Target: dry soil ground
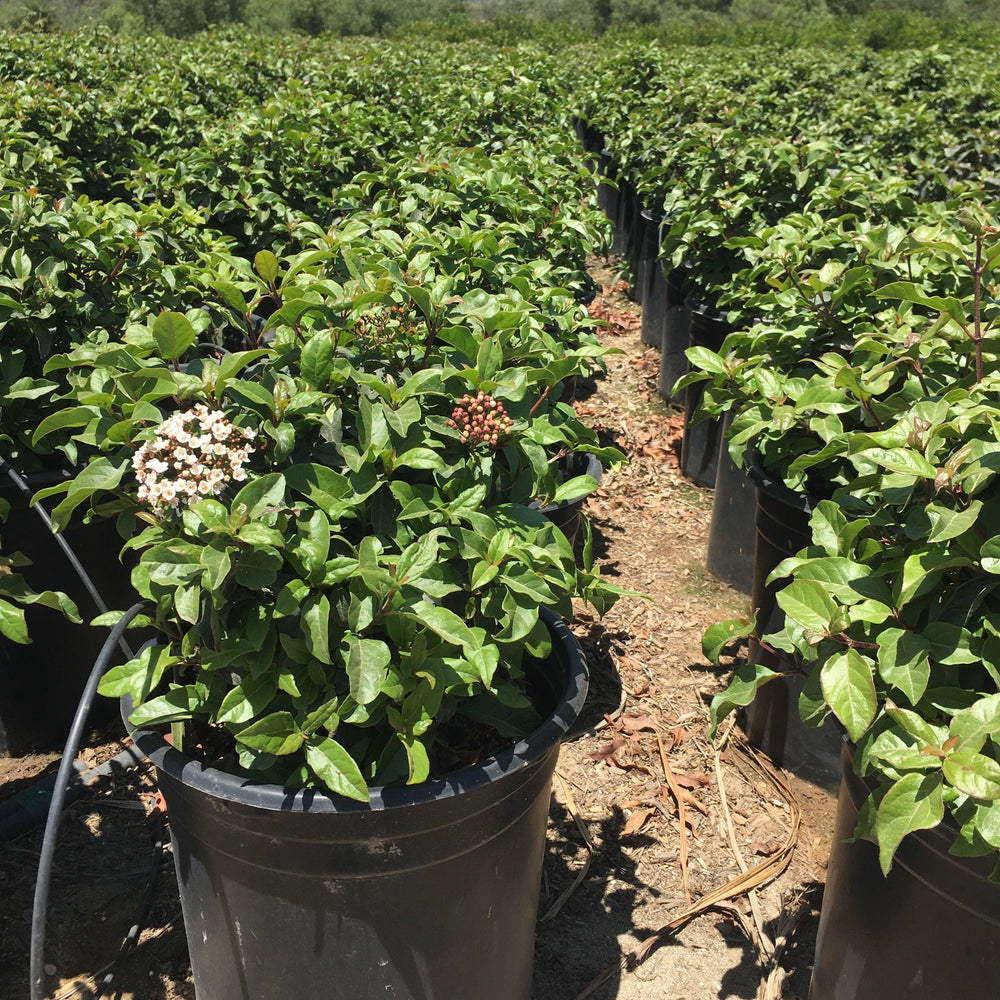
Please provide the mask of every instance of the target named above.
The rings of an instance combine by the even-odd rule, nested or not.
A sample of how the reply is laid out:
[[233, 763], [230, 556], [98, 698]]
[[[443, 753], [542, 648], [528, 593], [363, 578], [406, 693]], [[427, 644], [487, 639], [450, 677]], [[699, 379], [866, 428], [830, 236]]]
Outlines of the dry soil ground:
[[[806, 997], [834, 803], [829, 793], [777, 770], [746, 747], [735, 729], [722, 744], [707, 740], [708, 702], [726, 675], [703, 658], [699, 640], [708, 623], [746, 611], [748, 598], [713, 578], [703, 567], [713, 494], [686, 481], [677, 469], [682, 418], [661, 404], [655, 390], [658, 358], [638, 340], [638, 310], [614, 284], [612, 269], [599, 265], [595, 272], [608, 287], [595, 308], [610, 321], [603, 341], [621, 350], [577, 405], [582, 416], [629, 455], [627, 468], [604, 477], [599, 493], [588, 501], [601, 566], [622, 585], [649, 596], [624, 599], [600, 622], [582, 608], [573, 626], [591, 662], [592, 684], [584, 719], [561, 753], [553, 794], [538, 926], [534, 1000], [770, 1000]], [[161, 856], [154, 852], [156, 822], [150, 820], [155, 778], [144, 768], [132, 767], [67, 809], [56, 856], [46, 954], [47, 996], [61, 999], [111, 996], [131, 1000], [194, 1000], [169, 845]], [[35, 830], [3, 845], [0, 866], [0, 998], [26, 1000], [30, 911], [41, 833]], [[55, 754], [0, 760], [0, 798], [9, 797], [55, 766]], [[160, 873], [136, 948], [121, 957], [121, 947], [154, 870]], [[117, 728], [94, 734], [83, 754], [90, 764], [120, 751]], [[106, 987], [100, 985], [118, 956]]]

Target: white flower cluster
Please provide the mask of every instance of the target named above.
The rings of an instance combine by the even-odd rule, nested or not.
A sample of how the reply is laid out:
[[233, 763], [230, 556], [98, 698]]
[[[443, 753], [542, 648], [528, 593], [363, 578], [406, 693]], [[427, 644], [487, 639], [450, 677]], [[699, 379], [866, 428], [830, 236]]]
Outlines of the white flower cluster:
[[253, 450], [254, 431], [234, 425], [220, 411], [210, 410], [202, 403], [192, 409], [175, 414], [159, 425], [154, 439], [146, 442], [135, 452], [132, 462], [139, 484], [137, 499], [151, 505], [158, 517], [168, 508], [218, 494], [228, 482], [246, 481], [247, 474], [243, 467]]

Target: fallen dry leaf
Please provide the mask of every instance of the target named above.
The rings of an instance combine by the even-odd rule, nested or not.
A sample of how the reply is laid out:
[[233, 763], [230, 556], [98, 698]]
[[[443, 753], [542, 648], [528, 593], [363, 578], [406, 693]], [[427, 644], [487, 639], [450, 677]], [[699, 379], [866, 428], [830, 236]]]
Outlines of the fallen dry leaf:
[[625, 741], [623, 737], [616, 735], [611, 741], [603, 744], [595, 751], [590, 754], [590, 759], [598, 763], [602, 762], [625, 746]]
[[709, 785], [709, 778], [702, 770], [693, 774], [680, 774], [675, 772], [675, 777], [677, 784], [684, 788], [693, 789], [700, 787], [705, 787]]
[[677, 746], [681, 743], [691, 738], [694, 734], [692, 731], [684, 727], [675, 727], [671, 732], [672, 740], [671, 749]]
[[624, 715], [618, 720], [622, 729], [629, 733], [635, 733], [645, 730], [656, 731], [657, 727], [654, 721], [647, 715], [636, 716]]
[[628, 836], [637, 833], [651, 816], [657, 811], [653, 808], [637, 808], [630, 813], [621, 832], [621, 836]]
[[[679, 787], [678, 791], [685, 804], [690, 805], [704, 815], [708, 813], [707, 807], [702, 803], [685, 788]], [[668, 786], [665, 785], [661, 787], [661, 797], [666, 801], [671, 792]]]

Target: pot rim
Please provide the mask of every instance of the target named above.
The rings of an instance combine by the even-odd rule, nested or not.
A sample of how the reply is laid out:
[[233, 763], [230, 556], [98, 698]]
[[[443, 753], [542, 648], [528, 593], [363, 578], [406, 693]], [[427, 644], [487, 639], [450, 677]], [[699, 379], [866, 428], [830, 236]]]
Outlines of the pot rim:
[[582, 709], [588, 690], [588, 667], [578, 642], [566, 623], [549, 609], [542, 607], [540, 613], [553, 638], [553, 656], [565, 656], [567, 681], [555, 708], [542, 725], [516, 743], [485, 761], [415, 785], [372, 787], [367, 803], [315, 788], [293, 788], [267, 783], [257, 783], [214, 767], [208, 767], [172, 747], [158, 731], [134, 728], [126, 719], [131, 710], [131, 700], [127, 695], [121, 699], [122, 717], [135, 745], [156, 767], [182, 783], [225, 801], [272, 811], [314, 813], [371, 812], [405, 808], [423, 802], [448, 798], [483, 787], [507, 775], [538, 763], [564, 737]]
[[772, 497], [787, 506], [808, 514], [814, 510], [817, 501], [807, 493], [793, 491], [777, 476], [762, 464], [762, 456], [754, 446], [746, 448], [744, 460], [747, 474], [756, 487], [766, 492]]
[[[575, 475], [589, 475], [599, 483], [602, 481], [604, 469], [602, 464], [592, 452], [571, 452], [564, 457], [569, 460], [583, 456], [586, 460], [586, 468], [581, 472]], [[575, 504], [581, 506], [586, 497], [581, 497], [574, 499], [561, 501], [543, 506], [540, 501], [533, 501], [529, 506], [543, 514], [547, 514], [570, 507]]]

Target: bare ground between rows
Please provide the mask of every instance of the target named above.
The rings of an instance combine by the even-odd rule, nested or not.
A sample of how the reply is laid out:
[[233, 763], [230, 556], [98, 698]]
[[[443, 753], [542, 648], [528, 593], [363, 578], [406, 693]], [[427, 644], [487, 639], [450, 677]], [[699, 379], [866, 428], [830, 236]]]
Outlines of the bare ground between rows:
[[[593, 311], [609, 322], [601, 340], [620, 350], [576, 405], [581, 416], [629, 456], [626, 468], [606, 475], [597, 494], [588, 501], [598, 561], [612, 580], [647, 597], [624, 597], [601, 622], [581, 606], [573, 626], [591, 663], [591, 692], [579, 730], [562, 750], [554, 786], [539, 912], [533, 1000], [779, 1000], [806, 999], [814, 944], [815, 926], [835, 803], [829, 793], [775, 770], [744, 747], [737, 731], [720, 748], [707, 741], [708, 703], [725, 676], [701, 655], [701, 634], [712, 621], [746, 611], [747, 598], [716, 580], [703, 568], [712, 494], [686, 481], [677, 469], [682, 417], [662, 405], [656, 392], [658, 357], [639, 342], [637, 308], [616, 285], [609, 261], [594, 260], [592, 271], [606, 287]], [[127, 1000], [195, 1000], [169, 847], [157, 861], [148, 813], [156, 780], [147, 768], [130, 768], [66, 811], [57, 848], [48, 926], [46, 996], [90, 1000], [101, 994]], [[42, 831], [36, 830], [4, 845], [0, 879], [0, 997], [26, 1000], [31, 906]], [[0, 798], [7, 798], [55, 766], [54, 754], [0, 759]], [[160, 873], [138, 945], [121, 959], [104, 994], [98, 986], [120, 950], [153, 869]], [[119, 729], [93, 734], [84, 753], [90, 765], [116, 755]]]

